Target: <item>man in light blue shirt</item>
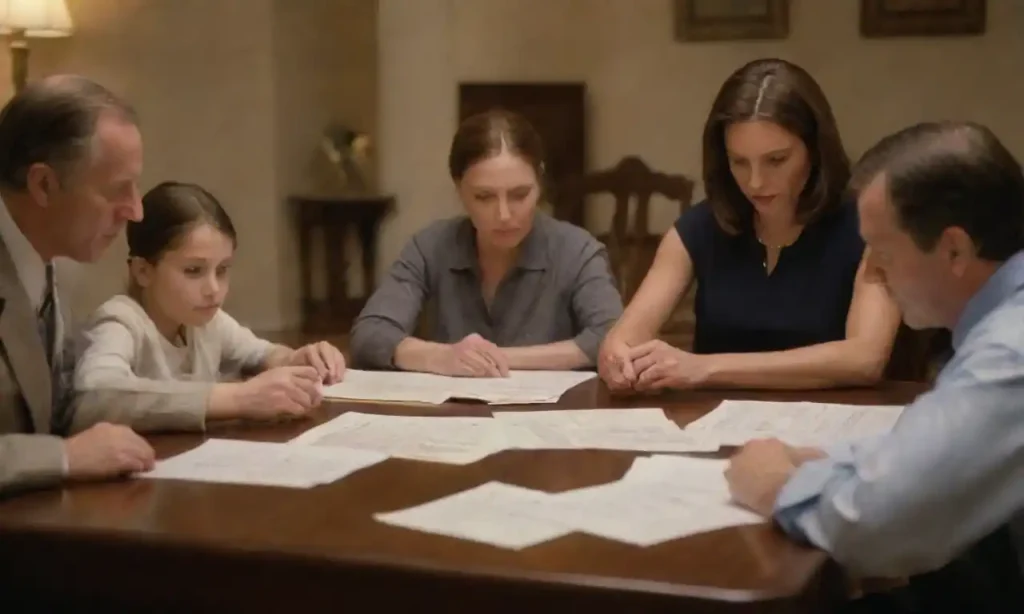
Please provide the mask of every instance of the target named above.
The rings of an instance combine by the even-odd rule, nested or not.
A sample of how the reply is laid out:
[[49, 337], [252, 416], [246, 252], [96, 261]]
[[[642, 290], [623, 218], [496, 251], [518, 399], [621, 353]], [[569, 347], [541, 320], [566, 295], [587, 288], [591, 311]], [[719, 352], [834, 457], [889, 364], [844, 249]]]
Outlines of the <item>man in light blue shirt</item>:
[[751, 442], [734, 456], [726, 473], [735, 500], [773, 519], [790, 536], [823, 549], [855, 575], [871, 577], [910, 577], [905, 588], [859, 600], [865, 611], [1024, 612], [1024, 539], [1020, 530], [1024, 524], [1024, 250], [1024, 175], [1018, 162], [988, 129], [974, 124], [945, 122], [918, 124], [883, 139], [862, 157], [854, 172], [861, 232], [868, 247], [868, 267], [901, 306], [905, 322], [913, 328], [951, 328], [955, 354], [936, 379], [934, 388], [909, 405], [890, 434], [825, 450], [791, 448], [774, 439]]

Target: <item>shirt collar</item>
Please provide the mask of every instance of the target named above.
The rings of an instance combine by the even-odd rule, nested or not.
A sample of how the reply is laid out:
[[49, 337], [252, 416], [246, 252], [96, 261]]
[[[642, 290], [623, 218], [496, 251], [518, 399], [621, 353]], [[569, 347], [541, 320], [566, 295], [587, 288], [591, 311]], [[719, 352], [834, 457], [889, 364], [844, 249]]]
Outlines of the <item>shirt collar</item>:
[[[551, 221], [544, 213], [537, 212], [534, 217], [532, 228], [522, 242], [515, 267], [528, 270], [543, 270], [547, 268], [547, 242], [548, 226]], [[467, 216], [460, 224], [456, 234], [456, 251], [450, 268], [454, 270], [473, 270], [479, 267], [476, 245], [476, 233], [471, 221]]]
[[952, 345], [954, 349], [958, 348], [972, 328], [976, 325], [989, 313], [1024, 286], [1024, 251], [1020, 251], [1003, 263], [975, 295], [970, 299], [952, 331]]
[[46, 263], [32, 245], [13, 219], [5, 203], [0, 199], [0, 238], [8, 250], [15, 267], [18, 278], [34, 309], [38, 310], [42, 304], [46, 292], [47, 278], [47, 268]]

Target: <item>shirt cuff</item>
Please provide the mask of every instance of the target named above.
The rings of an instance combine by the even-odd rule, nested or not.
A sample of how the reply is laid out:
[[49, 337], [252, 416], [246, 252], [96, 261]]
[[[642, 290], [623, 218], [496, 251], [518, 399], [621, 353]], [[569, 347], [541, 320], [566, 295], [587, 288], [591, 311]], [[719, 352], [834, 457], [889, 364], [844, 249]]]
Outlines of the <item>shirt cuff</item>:
[[61, 457], [62, 477], [65, 478], [69, 477], [70, 472], [70, 468], [68, 456], [66, 442], [62, 447]]
[[773, 516], [776, 523], [782, 531], [794, 539], [805, 542], [810, 541], [808, 534], [800, 521], [803, 516], [817, 507], [826, 485], [834, 478], [836, 471], [836, 460], [831, 457], [805, 462], [791, 477], [780, 491], [776, 499]]

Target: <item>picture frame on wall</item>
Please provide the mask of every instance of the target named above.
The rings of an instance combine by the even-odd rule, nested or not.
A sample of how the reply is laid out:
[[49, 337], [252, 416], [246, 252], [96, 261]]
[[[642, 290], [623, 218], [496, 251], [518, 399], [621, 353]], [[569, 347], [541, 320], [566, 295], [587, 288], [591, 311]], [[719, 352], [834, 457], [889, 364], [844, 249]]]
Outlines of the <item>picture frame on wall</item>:
[[984, 34], [986, 27], [987, 0], [861, 0], [860, 30], [863, 37], [870, 38], [913, 36], [966, 36]]
[[674, 14], [675, 40], [682, 42], [693, 42], [743, 40], [766, 40], [787, 38], [789, 33], [789, 0], [674, 0]]

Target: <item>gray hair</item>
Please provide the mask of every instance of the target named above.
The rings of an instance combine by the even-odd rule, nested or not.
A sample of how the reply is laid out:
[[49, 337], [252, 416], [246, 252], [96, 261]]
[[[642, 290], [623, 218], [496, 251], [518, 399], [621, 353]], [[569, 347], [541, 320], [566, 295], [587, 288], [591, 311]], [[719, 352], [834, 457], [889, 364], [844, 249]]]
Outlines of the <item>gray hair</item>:
[[33, 164], [42, 163], [53, 167], [62, 178], [71, 166], [89, 156], [98, 120], [106, 113], [114, 113], [118, 118], [138, 126], [137, 113], [128, 103], [101, 85], [85, 77], [74, 75], [58, 75], [30, 83], [0, 110], [0, 188], [20, 191], [26, 189], [27, 171]]

